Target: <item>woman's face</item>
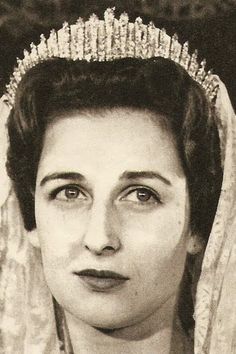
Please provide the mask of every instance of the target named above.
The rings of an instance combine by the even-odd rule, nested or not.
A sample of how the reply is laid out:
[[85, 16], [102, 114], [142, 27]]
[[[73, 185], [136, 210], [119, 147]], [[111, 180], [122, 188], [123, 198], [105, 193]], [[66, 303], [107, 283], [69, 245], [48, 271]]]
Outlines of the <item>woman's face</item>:
[[56, 117], [47, 129], [38, 169], [35, 197], [37, 233], [42, 255], [45, 277], [51, 292], [64, 309], [76, 318], [96, 327], [107, 328], [119, 328], [136, 324], [158, 311], [169, 299], [177, 295], [185, 264], [189, 219], [189, 201], [186, 178], [184, 174], [172, 134], [161, 121], [163, 118], [145, 110], [114, 109], [109, 111], [83, 112], [73, 112]]

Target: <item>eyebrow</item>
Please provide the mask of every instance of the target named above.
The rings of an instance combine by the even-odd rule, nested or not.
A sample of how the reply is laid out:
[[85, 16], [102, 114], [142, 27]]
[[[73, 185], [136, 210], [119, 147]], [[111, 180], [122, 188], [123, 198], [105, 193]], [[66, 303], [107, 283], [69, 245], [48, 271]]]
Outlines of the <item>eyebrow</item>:
[[[167, 185], [171, 186], [171, 182], [160, 174], [156, 172], [152, 171], [126, 171], [122, 173], [122, 174], [119, 178], [120, 180], [129, 179], [138, 179], [142, 178], [153, 179], [158, 179], [165, 183]], [[41, 186], [45, 185], [47, 182], [59, 179], [72, 180], [77, 180], [81, 182], [85, 181], [86, 179], [83, 175], [77, 172], [56, 172], [46, 176], [41, 180], [40, 185]]]
[[157, 172], [153, 171], [125, 171], [120, 177], [120, 179], [138, 179], [143, 178], [154, 179], [158, 179], [165, 183], [167, 185], [171, 186], [171, 182], [166, 178]]
[[85, 177], [81, 174], [76, 172], [67, 172], [57, 173], [57, 172], [46, 176], [41, 180], [40, 185], [41, 186], [45, 185], [47, 182], [55, 180], [60, 179], [72, 180], [85, 181]]

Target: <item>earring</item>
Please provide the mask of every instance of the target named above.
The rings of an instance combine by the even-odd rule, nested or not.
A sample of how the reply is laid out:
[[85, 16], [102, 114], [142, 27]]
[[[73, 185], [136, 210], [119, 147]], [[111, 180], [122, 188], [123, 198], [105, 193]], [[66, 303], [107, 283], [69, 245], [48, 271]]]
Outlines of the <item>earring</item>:
[[188, 253], [192, 255], [195, 255], [199, 253], [203, 250], [204, 246], [204, 240], [202, 238], [197, 235], [191, 235], [188, 242], [187, 249]]

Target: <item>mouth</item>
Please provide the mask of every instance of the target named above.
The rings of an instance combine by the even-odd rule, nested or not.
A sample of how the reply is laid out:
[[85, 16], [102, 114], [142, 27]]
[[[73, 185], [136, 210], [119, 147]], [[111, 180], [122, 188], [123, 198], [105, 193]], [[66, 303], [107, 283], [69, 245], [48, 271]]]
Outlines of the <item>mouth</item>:
[[115, 272], [107, 270], [86, 269], [78, 272], [74, 272], [74, 274], [78, 276], [85, 286], [91, 290], [99, 292], [104, 292], [108, 290], [122, 286], [129, 278]]

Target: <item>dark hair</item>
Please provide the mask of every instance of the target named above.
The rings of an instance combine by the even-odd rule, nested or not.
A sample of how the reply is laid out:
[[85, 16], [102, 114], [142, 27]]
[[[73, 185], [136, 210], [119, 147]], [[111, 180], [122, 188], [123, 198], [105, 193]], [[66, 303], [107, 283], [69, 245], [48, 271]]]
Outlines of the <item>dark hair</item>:
[[[213, 106], [209, 103], [201, 86], [194, 81], [181, 66], [167, 59], [158, 57], [144, 60], [127, 58], [108, 62], [95, 62], [75, 61], [63, 59], [54, 59], [41, 63], [28, 71], [23, 78], [17, 91], [15, 105], [9, 117], [8, 126], [10, 144], [8, 154], [8, 172], [13, 182], [26, 229], [31, 231], [36, 226], [34, 210], [34, 193], [38, 164], [42, 148], [44, 132], [49, 121], [54, 113], [73, 110], [110, 109], [116, 107], [128, 107], [138, 109], [146, 109], [159, 114], [158, 120], [163, 116], [174, 135], [187, 179], [190, 197], [190, 223], [191, 231], [207, 241], [213, 221], [219, 197], [222, 179], [219, 139], [217, 128], [215, 124], [215, 114]], [[191, 290], [189, 286], [191, 275], [185, 270], [182, 293], [184, 297], [191, 301], [179, 302], [182, 326], [187, 330], [193, 326], [192, 312], [193, 306], [190, 294]], [[187, 263], [194, 269], [193, 259], [189, 256]], [[183, 309], [187, 309], [187, 313], [183, 313]]]

